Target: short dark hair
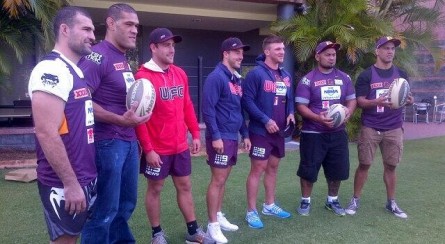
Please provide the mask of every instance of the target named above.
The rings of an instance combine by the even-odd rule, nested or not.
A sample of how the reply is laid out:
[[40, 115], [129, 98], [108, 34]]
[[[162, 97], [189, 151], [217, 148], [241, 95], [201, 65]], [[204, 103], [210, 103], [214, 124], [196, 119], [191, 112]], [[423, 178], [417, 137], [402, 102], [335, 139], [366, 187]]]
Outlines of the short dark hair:
[[107, 17], [110, 17], [115, 20], [119, 20], [121, 16], [121, 13], [124, 12], [137, 14], [136, 10], [134, 8], [127, 4], [123, 3], [117, 3], [110, 6], [107, 11]]
[[284, 39], [282, 37], [275, 35], [272, 34], [272, 35], [267, 36], [263, 41], [262, 47], [264, 51], [268, 46], [269, 45], [273, 43], [284, 43]]
[[58, 40], [59, 36], [59, 32], [61, 24], [65, 24], [69, 26], [71, 29], [75, 23], [75, 18], [77, 14], [80, 14], [91, 19], [91, 15], [84, 9], [79, 7], [73, 6], [69, 6], [59, 9], [56, 15], [53, 20], [53, 30], [56, 42]]

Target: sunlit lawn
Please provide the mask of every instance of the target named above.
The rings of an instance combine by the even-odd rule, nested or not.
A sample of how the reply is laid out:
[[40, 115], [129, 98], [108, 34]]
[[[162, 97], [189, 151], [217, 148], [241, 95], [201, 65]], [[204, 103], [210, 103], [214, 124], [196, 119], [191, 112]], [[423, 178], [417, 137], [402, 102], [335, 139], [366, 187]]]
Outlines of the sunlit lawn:
[[[337, 217], [323, 208], [326, 195], [326, 184], [320, 171], [319, 182], [315, 185], [312, 197], [313, 205], [311, 215], [307, 217], [298, 216], [295, 211], [300, 197], [299, 185], [295, 174], [299, 158], [298, 151], [289, 151], [280, 168], [277, 192], [277, 199], [282, 207], [294, 213], [290, 219], [282, 220], [266, 216], [262, 217], [265, 227], [261, 230], [250, 229], [244, 221], [246, 207], [245, 192], [245, 181], [250, 165], [247, 155], [240, 155], [238, 165], [234, 168], [227, 184], [224, 208], [229, 220], [241, 226], [239, 231], [225, 234], [230, 243], [445, 243], [445, 193], [444, 189], [445, 155], [443, 148], [445, 137], [438, 138], [406, 141], [403, 161], [398, 169], [398, 182], [397, 195], [399, 206], [403, 208], [410, 217], [406, 220], [399, 219], [386, 212], [384, 207], [386, 195], [382, 177], [382, 167], [380, 159], [372, 166], [362, 199], [362, 205], [356, 216]], [[0, 170], [0, 243], [47, 243], [48, 239], [35, 183], [20, 183], [4, 181], [4, 175], [8, 170]], [[162, 225], [166, 232], [170, 243], [184, 243], [185, 225], [177, 205], [174, 191], [170, 180], [167, 180], [162, 197]], [[199, 224], [206, 226], [207, 222], [205, 199], [205, 194], [209, 178], [209, 170], [203, 157], [193, 158], [193, 190], [195, 198], [196, 210]], [[146, 185], [145, 179], [140, 177], [138, 206], [131, 220], [133, 231], [139, 243], [149, 243], [151, 231], [146, 218], [143, 202]], [[351, 172], [350, 179], [342, 184], [339, 198], [344, 206], [352, 195], [352, 183], [353, 173], [357, 164], [356, 144], [350, 144]], [[261, 190], [258, 205], [260, 206], [263, 195]]]

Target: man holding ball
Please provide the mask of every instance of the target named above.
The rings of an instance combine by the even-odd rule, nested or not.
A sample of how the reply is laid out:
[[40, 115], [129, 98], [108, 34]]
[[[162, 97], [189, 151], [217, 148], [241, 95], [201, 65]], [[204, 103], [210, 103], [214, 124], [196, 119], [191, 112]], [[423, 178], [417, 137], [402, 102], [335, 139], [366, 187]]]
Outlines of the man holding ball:
[[349, 75], [335, 68], [337, 51], [341, 46], [328, 40], [318, 44], [315, 51], [315, 58], [318, 64], [316, 68], [303, 77], [296, 87], [296, 96], [297, 110], [303, 118], [303, 124], [300, 142], [300, 163], [297, 174], [300, 178], [301, 192], [302, 196], [300, 205], [297, 209], [299, 214], [305, 216], [309, 215], [311, 207], [311, 194], [313, 185], [317, 180], [318, 175], [321, 165], [323, 167], [328, 186], [328, 195], [325, 205], [326, 209], [333, 211], [337, 216], [345, 216], [345, 211], [341, 206], [338, 199], [338, 193], [341, 181], [349, 178], [349, 161], [348, 138], [344, 123], [335, 128], [332, 118], [327, 117], [327, 111], [332, 104], [341, 104], [346, 106], [346, 113], [345, 122], [347, 121], [356, 108], [356, 100], [354, 88]]
[[[361, 73], [357, 80], [356, 86], [358, 107], [362, 108], [362, 125], [358, 141], [358, 151], [359, 165], [355, 173], [354, 184], [354, 194], [346, 210], [346, 214], [354, 215], [359, 207], [362, 190], [367, 178], [369, 169], [373, 161], [377, 147], [380, 147], [384, 166], [384, 171], [383, 176], [387, 192], [387, 200], [386, 209], [397, 217], [405, 219], [407, 215], [397, 204], [395, 200], [396, 176], [396, 166], [400, 163], [403, 150], [403, 131], [402, 127], [403, 123], [402, 116], [403, 107], [396, 109], [391, 109], [392, 103], [388, 100], [386, 95], [393, 80], [397, 78], [401, 78], [408, 79], [406, 72], [393, 65], [393, 61], [395, 53], [395, 49], [401, 44], [400, 40], [387, 36], [378, 39], [375, 46], [375, 52], [377, 59], [375, 64]], [[413, 97], [409, 95], [407, 101], [407, 105], [413, 104]]]

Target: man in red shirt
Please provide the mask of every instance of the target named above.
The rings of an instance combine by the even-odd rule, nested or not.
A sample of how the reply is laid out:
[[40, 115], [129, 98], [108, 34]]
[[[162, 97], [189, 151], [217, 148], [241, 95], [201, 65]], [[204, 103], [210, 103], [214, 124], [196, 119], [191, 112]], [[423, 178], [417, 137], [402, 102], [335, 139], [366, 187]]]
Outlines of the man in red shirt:
[[141, 172], [146, 176], [148, 184], [146, 195], [146, 210], [152, 229], [152, 243], [166, 243], [165, 236], [160, 225], [160, 195], [166, 178], [171, 174], [177, 193], [178, 204], [187, 225], [186, 243], [215, 243], [198, 226], [196, 219], [192, 194], [190, 177], [191, 171], [191, 159], [189, 147], [187, 140], [187, 131], [191, 132], [193, 140], [191, 153], [197, 153], [200, 149], [200, 133], [198, 123], [190, 96], [187, 76], [183, 70], [173, 64], [175, 51], [175, 44], [182, 41], [182, 37], [173, 35], [171, 31], [165, 28], [158, 28], [149, 33], [149, 46], [152, 53], [152, 59], [141, 67], [136, 74], [136, 79], [145, 78], [152, 82], [156, 92], [156, 102], [152, 114], [151, 120], [144, 124], [140, 125], [136, 128], [136, 133], [142, 147], [144, 156], [141, 162]]

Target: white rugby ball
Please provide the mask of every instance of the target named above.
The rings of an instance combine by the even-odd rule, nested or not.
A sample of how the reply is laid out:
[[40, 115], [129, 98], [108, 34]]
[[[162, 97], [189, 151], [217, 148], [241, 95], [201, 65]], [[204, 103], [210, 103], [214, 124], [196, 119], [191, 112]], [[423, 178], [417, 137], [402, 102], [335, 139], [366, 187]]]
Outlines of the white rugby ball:
[[329, 107], [329, 108], [326, 116], [332, 119], [334, 123], [334, 128], [341, 126], [345, 121], [346, 115], [346, 107], [341, 104], [334, 104]]
[[396, 78], [391, 84], [388, 90], [388, 97], [390, 101], [392, 104], [391, 109], [396, 109], [401, 107], [405, 105], [407, 101], [409, 92], [410, 92], [410, 88], [409, 84], [407, 80], [403, 78]]
[[149, 113], [153, 110], [155, 103], [156, 99], [156, 95], [154, 87], [148, 79], [140, 78], [133, 83], [129, 89], [126, 96], [126, 106], [129, 110], [134, 102], [138, 102], [138, 106], [135, 112], [135, 114], [139, 116], [143, 116]]

